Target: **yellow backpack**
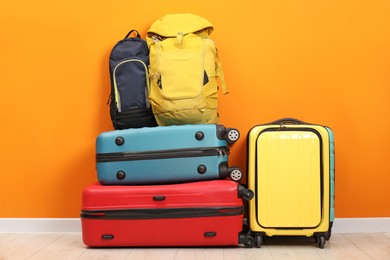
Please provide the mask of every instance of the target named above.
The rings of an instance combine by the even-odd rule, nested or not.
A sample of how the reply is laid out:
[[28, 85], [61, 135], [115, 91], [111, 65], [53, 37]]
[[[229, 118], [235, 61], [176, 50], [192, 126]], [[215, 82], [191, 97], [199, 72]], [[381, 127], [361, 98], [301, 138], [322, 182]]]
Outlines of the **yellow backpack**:
[[224, 94], [227, 93], [221, 65], [218, 56], [218, 52], [214, 43], [209, 37], [213, 29], [213, 25], [203, 17], [191, 14], [172, 14], [164, 16], [153, 23], [147, 33], [146, 39], [150, 50], [150, 82], [149, 99], [158, 125], [204, 124], [214, 124], [218, 122], [218, 89], [217, 80], [218, 76]]

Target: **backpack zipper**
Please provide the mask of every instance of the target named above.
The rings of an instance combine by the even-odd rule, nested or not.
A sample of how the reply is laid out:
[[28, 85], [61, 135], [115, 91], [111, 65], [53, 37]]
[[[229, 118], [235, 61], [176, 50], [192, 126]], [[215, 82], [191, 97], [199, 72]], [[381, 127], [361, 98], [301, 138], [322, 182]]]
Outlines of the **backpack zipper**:
[[[202, 51], [202, 65], [203, 69], [205, 72], [206, 74], [205, 67], [205, 55], [206, 45], [206, 41], [203, 37], [202, 40], [203, 38]], [[201, 79], [201, 85], [203, 89], [204, 87], [204, 78]]]
[[[119, 112], [121, 112], [121, 104], [120, 95], [117, 84], [116, 79], [116, 71], [119, 66], [125, 63], [134, 62], [138, 62], [142, 64], [145, 70], [147, 89], [149, 89], [149, 81], [147, 76], [148, 74], [148, 69], [146, 65], [142, 60], [136, 59], [128, 59], [123, 61], [122, 61], [116, 65], [113, 72], [114, 86], [115, 98], [118, 111]], [[147, 98], [146, 99], [147, 101]]]
[[149, 74], [151, 79], [156, 81], [158, 86], [162, 89], [161, 85], [160, 70], [160, 56], [161, 52], [160, 48], [161, 48], [160, 42], [165, 39], [162, 36], [158, 35], [153, 35], [151, 38], [156, 46], [157, 52], [157, 68], [155, 72]]
[[126, 152], [104, 153], [100, 153], [96, 154], [96, 161], [99, 162], [129, 161], [140, 160], [164, 159], [177, 158], [195, 157], [214, 156], [227, 156], [229, 153], [229, 147], [214, 147], [212, 148], [194, 148], [186, 149], [164, 150], [149, 151], [139, 152]]
[[161, 49], [161, 45], [160, 41], [156, 41], [157, 51], [157, 70], [155, 75], [154, 76], [155, 79], [157, 79], [157, 83], [159, 88], [161, 89], [162, 88], [161, 81], [160, 65]]

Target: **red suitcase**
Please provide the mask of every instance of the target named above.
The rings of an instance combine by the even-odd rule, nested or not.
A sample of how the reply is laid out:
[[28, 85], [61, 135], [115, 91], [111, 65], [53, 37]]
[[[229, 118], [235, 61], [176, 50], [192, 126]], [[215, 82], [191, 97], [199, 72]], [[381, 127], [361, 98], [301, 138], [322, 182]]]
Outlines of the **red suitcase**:
[[177, 184], [146, 186], [105, 186], [98, 184], [94, 184], [87, 187], [83, 190], [81, 217], [83, 242], [90, 247], [150, 246], [203, 246], [242, 245], [249, 247], [254, 247], [254, 240], [250, 235], [243, 233], [243, 199], [248, 200], [253, 197], [253, 192], [230, 180], [214, 180]]

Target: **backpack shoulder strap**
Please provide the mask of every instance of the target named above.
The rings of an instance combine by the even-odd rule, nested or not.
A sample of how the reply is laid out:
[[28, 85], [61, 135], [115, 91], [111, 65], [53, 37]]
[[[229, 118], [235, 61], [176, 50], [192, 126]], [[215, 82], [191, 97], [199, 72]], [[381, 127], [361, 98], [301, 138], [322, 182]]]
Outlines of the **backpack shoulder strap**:
[[225, 81], [224, 75], [222, 67], [222, 64], [219, 57], [218, 53], [218, 49], [216, 47], [216, 57], [217, 71], [216, 75], [219, 79], [221, 88], [222, 88], [223, 94], [227, 94], [229, 93], [226, 86]]

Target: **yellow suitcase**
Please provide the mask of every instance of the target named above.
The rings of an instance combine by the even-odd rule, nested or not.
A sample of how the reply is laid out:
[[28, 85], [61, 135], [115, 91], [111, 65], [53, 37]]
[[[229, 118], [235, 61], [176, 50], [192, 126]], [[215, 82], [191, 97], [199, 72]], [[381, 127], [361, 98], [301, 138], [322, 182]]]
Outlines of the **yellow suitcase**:
[[314, 237], [320, 248], [324, 248], [325, 240], [330, 239], [331, 227], [333, 220], [330, 216], [333, 199], [331, 192], [331, 171], [333, 160], [333, 134], [329, 128], [319, 125], [308, 124], [293, 118], [284, 118], [268, 124], [255, 126], [248, 132], [248, 155], [247, 160], [248, 188], [255, 192], [255, 198], [249, 202], [249, 212], [248, 217], [249, 227], [255, 239], [257, 247], [261, 247], [263, 236], [301, 236]]

